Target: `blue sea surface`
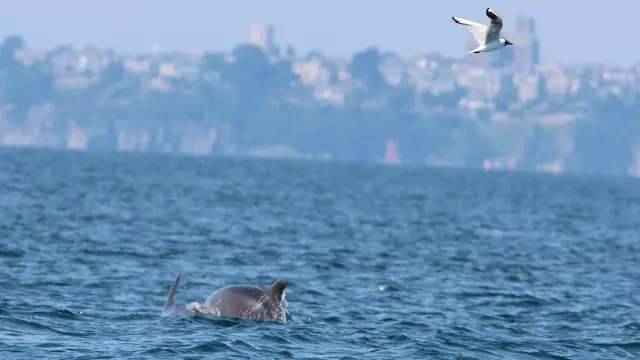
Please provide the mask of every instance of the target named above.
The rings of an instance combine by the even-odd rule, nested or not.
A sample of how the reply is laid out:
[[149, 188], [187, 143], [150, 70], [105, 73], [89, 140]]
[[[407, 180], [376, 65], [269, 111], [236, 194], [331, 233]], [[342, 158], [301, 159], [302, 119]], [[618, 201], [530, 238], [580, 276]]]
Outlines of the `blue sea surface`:
[[[585, 177], [358, 164], [341, 164], [141, 154], [91, 153], [45, 150], [1, 149], [0, 158], [0, 359], [629, 359], [640, 359], [640, 182], [636, 179]], [[285, 323], [210, 317], [160, 317], [172, 281], [179, 272], [183, 275], [175, 299], [179, 307], [205, 300], [215, 289], [235, 283], [265, 287], [280, 277], [288, 280], [285, 305], [295, 320]]]

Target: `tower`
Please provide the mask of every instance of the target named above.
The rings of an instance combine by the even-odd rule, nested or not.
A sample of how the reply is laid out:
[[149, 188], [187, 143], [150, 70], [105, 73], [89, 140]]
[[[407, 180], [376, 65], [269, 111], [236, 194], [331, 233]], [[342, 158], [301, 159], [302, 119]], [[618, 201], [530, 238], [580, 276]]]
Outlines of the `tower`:
[[274, 46], [274, 30], [273, 26], [265, 24], [252, 24], [250, 27], [250, 43], [256, 46], [261, 48], [265, 52], [272, 50]]
[[540, 62], [540, 57], [539, 42], [535, 30], [535, 20], [523, 14], [516, 20], [516, 41], [519, 43], [516, 45], [515, 58], [515, 62], [517, 67], [522, 70], [530, 70]]

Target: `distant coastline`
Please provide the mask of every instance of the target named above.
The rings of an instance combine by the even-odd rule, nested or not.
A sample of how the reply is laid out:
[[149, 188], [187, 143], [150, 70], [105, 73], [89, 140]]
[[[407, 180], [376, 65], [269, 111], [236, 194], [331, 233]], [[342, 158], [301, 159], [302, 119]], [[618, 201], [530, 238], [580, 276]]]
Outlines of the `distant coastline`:
[[8, 36], [0, 46], [0, 74], [3, 86], [0, 95], [0, 146], [14, 146], [138, 152], [171, 152], [204, 155], [238, 155], [263, 158], [299, 158], [323, 161], [359, 161], [469, 168], [628, 175], [640, 177], [640, 132], [636, 131], [638, 111], [636, 96], [640, 74], [634, 69], [539, 64], [529, 50], [507, 49], [496, 58], [466, 57], [456, 60], [432, 54], [405, 58], [370, 47], [346, 59], [331, 58], [316, 51], [299, 57], [291, 47], [282, 52], [272, 45], [240, 44], [228, 53], [182, 54], [151, 53], [127, 56], [96, 48], [74, 49], [65, 45], [47, 52], [29, 48], [20, 36]]

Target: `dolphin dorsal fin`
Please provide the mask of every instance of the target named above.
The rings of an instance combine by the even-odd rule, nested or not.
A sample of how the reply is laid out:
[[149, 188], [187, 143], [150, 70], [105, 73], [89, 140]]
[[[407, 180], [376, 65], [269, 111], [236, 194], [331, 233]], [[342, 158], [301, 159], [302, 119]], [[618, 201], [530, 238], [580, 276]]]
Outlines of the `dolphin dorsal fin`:
[[285, 291], [287, 284], [287, 280], [283, 279], [280, 279], [276, 281], [266, 289], [265, 290], [269, 295], [276, 298], [279, 303], [282, 299], [283, 292]]
[[167, 297], [165, 303], [163, 310], [163, 314], [167, 314], [171, 312], [171, 311], [175, 309], [175, 303], [174, 298], [180, 278], [180, 274], [178, 274], [171, 287]]

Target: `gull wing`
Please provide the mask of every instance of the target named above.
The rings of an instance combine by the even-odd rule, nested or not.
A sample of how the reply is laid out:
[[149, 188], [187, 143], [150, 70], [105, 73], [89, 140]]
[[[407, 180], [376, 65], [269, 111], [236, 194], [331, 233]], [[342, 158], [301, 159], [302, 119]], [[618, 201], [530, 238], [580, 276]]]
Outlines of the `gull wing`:
[[478, 43], [481, 46], [485, 45], [485, 41], [487, 36], [487, 26], [468, 20], [453, 16], [452, 15], [452, 20], [458, 24], [465, 25], [469, 29], [472, 34], [474, 38]]
[[499, 38], [500, 32], [503, 26], [503, 23], [501, 18], [495, 11], [490, 8], [486, 8], [486, 14], [491, 20], [486, 33], [485, 43], [490, 43], [498, 40]]

